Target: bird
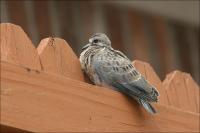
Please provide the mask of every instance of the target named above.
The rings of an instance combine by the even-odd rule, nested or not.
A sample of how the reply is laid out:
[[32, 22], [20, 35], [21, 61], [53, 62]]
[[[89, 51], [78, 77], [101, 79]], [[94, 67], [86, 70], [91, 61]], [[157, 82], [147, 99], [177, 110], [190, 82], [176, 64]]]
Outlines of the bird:
[[159, 93], [155, 87], [148, 82], [134, 66], [131, 61], [127, 58], [127, 56], [118, 50], [116, 50], [112, 48], [110, 39], [103, 33], [96, 33], [89, 38], [89, 43], [82, 47], [82, 51], [79, 58], [81, 66], [81, 68], [83, 71], [95, 85], [100, 86], [107, 87], [113, 89], [122, 93], [136, 100], [139, 104], [145, 108], [147, 112], [148, 112], [152, 114], [158, 113], [150, 103], [153, 102], [158, 102], [158, 99]]

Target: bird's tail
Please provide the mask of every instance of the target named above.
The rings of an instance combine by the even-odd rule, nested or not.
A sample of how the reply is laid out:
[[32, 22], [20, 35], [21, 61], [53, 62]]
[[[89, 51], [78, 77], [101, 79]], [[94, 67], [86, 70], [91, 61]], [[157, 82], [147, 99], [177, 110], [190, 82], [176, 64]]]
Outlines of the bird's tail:
[[149, 112], [153, 114], [157, 113], [156, 112], [156, 111], [151, 104], [143, 100], [139, 99], [138, 102]]

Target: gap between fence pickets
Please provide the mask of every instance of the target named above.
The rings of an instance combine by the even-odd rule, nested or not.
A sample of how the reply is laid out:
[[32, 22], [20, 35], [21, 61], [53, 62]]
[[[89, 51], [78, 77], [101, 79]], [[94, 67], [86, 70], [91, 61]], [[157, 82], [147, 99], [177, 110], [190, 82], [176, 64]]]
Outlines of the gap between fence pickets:
[[[37, 49], [37, 51], [30, 40], [25, 33], [20, 27], [13, 24], [6, 23], [1, 25], [1, 33], [5, 33], [1, 35], [1, 60], [4, 61], [17, 64], [31, 69], [41, 70], [50, 73], [58, 74], [64, 76], [74, 79], [82, 81], [89, 81], [84, 79], [83, 73], [81, 70], [80, 63], [77, 57], [71, 48], [64, 39], [56, 38], [52, 38], [52, 37], [41, 40], [41, 41]], [[199, 113], [199, 88], [190, 75], [177, 71], [170, 73], [163, 82], [162, 82], [153, 69], [149, 64], [141, 61], [136, 61], [132, 62], [135, 66], [149, 82], [157, 88], [160, 93], [160, 104], [174, 106], [172, 107], [177, 107], [186, 111], [189, 111]], [[179, 87], [182, 86], [182, 88]]]

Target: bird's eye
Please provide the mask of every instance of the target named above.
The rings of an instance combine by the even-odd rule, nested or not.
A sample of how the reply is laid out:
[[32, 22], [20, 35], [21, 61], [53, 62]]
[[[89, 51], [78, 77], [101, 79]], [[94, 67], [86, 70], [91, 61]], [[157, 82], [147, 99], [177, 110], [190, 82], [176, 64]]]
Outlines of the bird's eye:
[[96, 39], [92, 42], [97, 43], [98, 43], [98, 40]]

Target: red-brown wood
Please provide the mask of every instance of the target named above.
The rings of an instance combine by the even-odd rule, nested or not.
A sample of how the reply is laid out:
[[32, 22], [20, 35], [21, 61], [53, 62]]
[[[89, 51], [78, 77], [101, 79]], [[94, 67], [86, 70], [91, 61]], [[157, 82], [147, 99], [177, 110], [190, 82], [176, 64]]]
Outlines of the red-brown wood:
[[172, 73], [164, 80], [163, 85], [167, 93], [167, 96], [169, 101], [169, 105], [173, 106], [174, 107], [179, 108], [186, 111], [194, 112], [199, 113], [199, 88], [198, 86], [191, 77], [190, 75], [179, 71], [175, 71]]
[[1, 80], [1, 124], [25, 130], [36, 132], [109, 132], [159, 132], [164, 131], [168, 132], [177, 131], [187, 132], [198, 131], [199, 118], [199, 114], [186, 112], [158, 104], [154, 105], [159, 113], [155, 115], [152, 115], [148, 113], [133, 100], [129, 99], [120, 93], [110, 89], [96, 86], [61, 76], [52, 74], [45, 73], [41, 71], [27, 71], [27, 69], [7, 63], [1, 62], [1, 69], [2, 73]]
[[1, 51], [1, 60], [8, 62], [17, 64], [31, 69], [35, 69], [40, 70], [41, 68], [39, 60], [39, 57], [35, 48], [30, 40], [21, 28], [21, 27], [8, 23], [4, 23], [0, 24], [0, 31], [1, 35], [0, 39]]
[[121, 132], [194, 132], [199, 132], [199, 87], [189, 74], [178, 71], [170, 73], [162, 83], [151, 66], [147, 63], [139, 61], [132, 62], [136, 68], [151, 84], [157, 88], [160, 93], [159, 102], [153, 105], [159, 113], [152, 115], [147, 112], [133, 100], [118, 92], [104, 87], [100, 87], [83, 82], [83, 76], [78, 59], [72, 50], [63, 39], [55, 38], [47, 38], [42, 40], [36, 51], [30, 40], [19, 26], [11, 24], [1, 24], [1, 55], [1, 123], [1, 131], [21, 131], [44, 132]]
[[37, 49], [38, 53], [40, 57], [42, 68], [42, 70], [46, 72], [53, 73], [69, 77], [73, 79], [76, 79], [84, 82], [83, 73], [81, 70], [80, 63], [77, 57], [73, 51], [64, 39], [54, 38], [50, 37], [50, 38], [43, 39], [40, 43]]

